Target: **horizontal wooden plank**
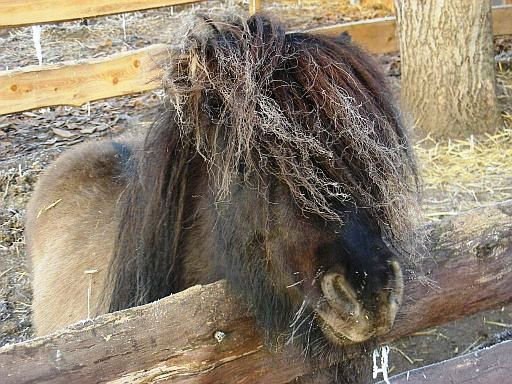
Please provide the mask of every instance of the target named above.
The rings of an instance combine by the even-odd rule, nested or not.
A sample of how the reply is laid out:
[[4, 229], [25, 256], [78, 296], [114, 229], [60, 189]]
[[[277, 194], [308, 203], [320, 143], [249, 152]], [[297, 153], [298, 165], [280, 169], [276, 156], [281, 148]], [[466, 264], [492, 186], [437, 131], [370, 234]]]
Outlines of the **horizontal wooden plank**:
[[333, 25], [332, 26], [320, 27], [309, 30], [309, 32], [334, 36], [336, 36], [344, 32], [349, 33], [352, 39], [370, 52], [375, 53], [386, 53], [398, 50], [398, 44], [396, 34], [396, 23], [394, 17], [386, 17], [373, 19]]
[[366, 6], [383, 6], [389, 9], [394, 11], [394, 5], [393, 0], [361, 0], [361, 5]]
[[[206, 384], [221, 383], [284, 384], [312, 370], [295, 350], [285, 350], [280, 353], [268, 351], [263, 345], [262, 337], [246, 309], [222, 281], [210, 285], [194, 287], [151, 304], [105, 315], [64, 329], [51, 335], [0, 348], [0, 376], [2, 384], [47, 383], [135, 383], [164, 382], [186, 384], [199, 383]], [[427, 284], [413, 275], [405, 278], [405, 300], [391, 332], [379, 341], [385, 342], [486, 309], [498, 307], [512, 300], [512, 200], [448, 218], [430, 227], [429, 256], [421, 266], [433, 283]], [[451, 382], [434, 380], [429, 383]]]
[[[352, 39], [370, 52], [378, 54], [396, 52], [399, 48], [396, 29], [396, 21], [395, 17], [382, 18], [339, 24], [311, 29], [310, 32], [336, 36], [343, 32], [347, 32], [351, 35]], [[501, 6], [493, 7], [492, 11], [493, 25], [493, 35], [507, 35], [512, 34], [512, 5]]]
[[160, 84], [161, 70], [157, 63], [167, 51], [167, 45], [154, 45], [143, 49], [117, 54], [106, 58], [90, 60], [85, 62], [41, 67], [33, 66], [20, 70], [5, 71], [0, 74], [0, 115], [42, 107], [61, 105], [79, 106], [89, 101], [130, 94], [157, 88]]
[[[510, 373], [512, 370], [512, 341], [507, 341], [488, 348], [424, 367], [400, 374], [389, 379], [391, 384], [426, 384], [439, 383], [462, 384], [505, 384], [511, 382]], [[384, 382], [380, 382], [377, 384], [384, 384]]]
[[118, 0], [114, 1], [110, 0], [81, 0], [77, 1], [63, 0], [0, 0], [0, 27], [9, 27], [63, 21], [141, 10], [199, 2], [204, 0]]

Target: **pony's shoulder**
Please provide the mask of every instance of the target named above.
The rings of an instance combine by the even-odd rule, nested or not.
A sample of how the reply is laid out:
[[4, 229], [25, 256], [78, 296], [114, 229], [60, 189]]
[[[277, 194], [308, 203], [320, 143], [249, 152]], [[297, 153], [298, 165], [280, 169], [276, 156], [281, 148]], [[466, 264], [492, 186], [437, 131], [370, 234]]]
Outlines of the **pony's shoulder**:
[[93, 142], [81, 144], [65, 152], [44, 171], [36, 185], [27, 209], [27, 223], [28, 227], [34, 220], [43, 221], [44, 213], [59, 205], [66, 205], [70, 202], [78, 203], [82, 200], [87, 200], [92, 197], [96, 199], [102, 194], [110, 197], [114, 191], [119, 192], [125, 183], [125, 175], [134, 152], [137, 147], [137, 141], [131, 140], [107, 141]]

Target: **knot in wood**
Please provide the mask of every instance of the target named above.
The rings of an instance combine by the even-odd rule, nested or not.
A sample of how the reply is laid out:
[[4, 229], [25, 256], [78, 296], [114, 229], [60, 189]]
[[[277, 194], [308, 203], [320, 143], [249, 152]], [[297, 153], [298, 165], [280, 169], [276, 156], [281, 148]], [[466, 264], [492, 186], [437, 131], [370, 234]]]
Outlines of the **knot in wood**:
[[218, 343], [221, 343], [224, 339], [226, 336], [227, 335], [223, 332], [221, 331], [217, 331], [214, 333], [214, 337]]

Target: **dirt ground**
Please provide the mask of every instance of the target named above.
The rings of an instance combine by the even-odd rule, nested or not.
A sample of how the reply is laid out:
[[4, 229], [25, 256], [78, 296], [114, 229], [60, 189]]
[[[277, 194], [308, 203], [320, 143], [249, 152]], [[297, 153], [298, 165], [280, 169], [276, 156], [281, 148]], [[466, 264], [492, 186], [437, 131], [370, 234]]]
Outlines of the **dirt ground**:
[[[30, 317], [31, 289], [27, 270], [23, 229], [25, 206], [40, 172], [63, 150], [80, 142], [112, 138], [125, 131], [147, 127], [157, 109], [162, 96], [158, 91], [94, 102], [81, 108], [58, 107], [0, 116], [0, 346], [24, 340], [32, 336]], [[425, 178], [425, 208], [428, 220], [437, 220], [460, 211], [494, 202], [512, 198], [512, 169], [509, 162], [512, 157], [512, 71], [502, 66], [498, 73], [500, 101], [506, 127], [493, 135], [462, 141], [435, 142], [429, 139], [418, 140], [417, 147]], [[173, 32], [185, 13], [230, 5], [238, 12], [247, 12], [247, 4], [242, 1], [211, 1], [206, 5], [185, 6], [125, 14], [125, 30], [120, 15], [43, 26], [41, 39], [44, 64], [103, 56], [152, 44], [172, 42]], [[392, 344], [391, 373], [396, 373], [465, 353], [491, 336], [512, 326], [512, 307], [508, 306], [410, 336]], [[264, 2], [267, 11], [282, 18], [289, 27], [295, 29], [390, 15], [390, 11], [383, 7], [361, 8], [343, 2], [317, 1], [281, 1], [278, 5]], [[0, 69], [37, 64], [30, 27], [0, 31]], [[400, 58], [397, 54], [378, 57], [395, 90], [399, 93]], [[495, 41], [496, 55], [506, 55], [512, 52], [511, 39], [498, 37]], [[442, 175], [454, 175], [446, 171], [458, 172], [455, 181]]]

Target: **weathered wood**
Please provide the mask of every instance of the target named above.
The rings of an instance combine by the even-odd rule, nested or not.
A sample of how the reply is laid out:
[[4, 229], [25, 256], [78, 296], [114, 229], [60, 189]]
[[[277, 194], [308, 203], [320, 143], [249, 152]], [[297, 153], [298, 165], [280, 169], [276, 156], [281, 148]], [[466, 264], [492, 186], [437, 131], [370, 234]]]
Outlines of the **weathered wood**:
[[[396, 29], [396, 21], [395, 16], [375, 19], [339, 24], [311, 29], [310, 32], [336, 36], [344, 32], [348, 32], [351, 36], [353, 40], [372, 53], [387, 53], [399, 51], [399, 46]], [[499, 6], [492, 9], [493, 27], [493, 35], [505, 35], [512, 34], [512, 6]]]
[[[214, 383], [226, 374], [237, 382], [247, 377], [248, 382], [267, 383], [274, 367], [283, 372], [283, 378], [293, 377], [292, 369], [287, 369], [285, 362], [272, 357], [263, 347], [260, 336], [247, 313], [233, 297], [227, 294], [225, 283], [219, 282], [206, 286], [196, 286], [184, 292], [148, 305], [106, 315], [80, 325], [74, 326], [53, 335], [4, 348], [0, 355], [0, 375], [5, 383], [43, 382], [58, 383], [85, 383], [111, 381], [117, 383], [138, 382], [149, 377], [156, 379], [173, 379], [175, 383], [196, 382], [198, 375], [204, 376], [205, 383]], [[215, 337], [218, 331], [226, 335], [220, 344]], [[292, 364], [297, 368], [300, 364]]]
[[118, 1], [104, 0], [70, 1], [68, 0], [0, 0], [0, 27], [8, 27], [71, 20], [127, 12], [177, 5], [199, 2], [205, 0], [122, 0]]
[[[309, 371], [302, 359], [269, 352], [263, 345], [261, 336], [243, 305], [227, 291], [225, 283], [218, 282], [207, 286], [197, 286], [149, 305], [105, 315], [79, 325], [72, 326], [52, 335], [5, 347], [0, 350], [0, 375], [3, 384], [36, 382], [41, 383], [89, 383], [93, 382], [136, 383], [155, 381], [178, 383], [286, 383]], [[391, 333], [380, 341], [384, 342], [439, 324], [512, 301], [512, 200], [459, 215], [433, 225], [431, 232], [430, 256], [422, 266], [433, 283], [426, 284], [410, 274], [406, 284], [406, 299]]]
[[252, 15], [260, 11], [262, 7], [261, 0], [249, 0], [249, 14]]
[[[400, 374], [389, 379], [391, 384], [413, 384], [436, 383], [465, 384], [505, 384], [510, 382], [510, 373], [512, 370], [512, 341], [508, 341], [491, 347], [424, 367]], [[377, 384], [384, 384], [384, 382], [380, 382]]]
[[414, 280], [406, 282], [406, 292], [401, 313], [405, 316], [397, 321], [391, 332], [386, 338], [397, 338], [427, 328], [473, 314], [488, 308], [498, 307], [504, 303], [512, 301], [512, 200], [463, 213], [433, 225], [430, 234], [429, 257], [425, 259], [421, 268], [429, 279], [430, 283], [416, 281], [414, 276], [408, 277]]
[[138, 92], [154, 89], [160, 85], [161, 68], [157, 63], [160, 57], [166, 53], [168, 48], [164, 45], [154, 45], [143, 49], [122, 53], [105, 58], [91, 60], [78, 63], [39, 67], [33, 66], [20, 70], [6, 71], [0, 74], [0, 114], [4, 114], [42, 107], [60, 105], [80, 106], [86, 102], [116, 96], [126, 95]]
[[[512, 5], [505, 5], [503, 6], [492, 7], [492, 12], [493, 35], [508, 35], [512, 34]], [[508, 4], [512, 4], [512, 0], [508, 0]]]
[[367, 6], [371, 6], [380, 5], [385, 7], [389, 9], [390, 10], [394, 10], [394, 7], [393, 0], [362, 0], [361, 3], [362, 5]]
[[395, 0], [398, 30], [400, 37], [401, 77], [401, 92], [402, 106], [413, 116], [415, 129], [419, 136], [431, 135], [435, 137], [465, 138], [472, 134], [492, 133], [502, 124], [496, 94], [495, 67], [490, 0], [452, 0], [448, 2], [413, 0]]
[[396, 36], [396, 25], [394, 17], [386, 17], [366, 20], [315, 28], [309, 31], [315, 33], [336, 36], [344, 32], [349, 33], [353, 41], [359, 44], [371, 53], [384, 53], [393, 52], [398, 50], [398, 44]]

